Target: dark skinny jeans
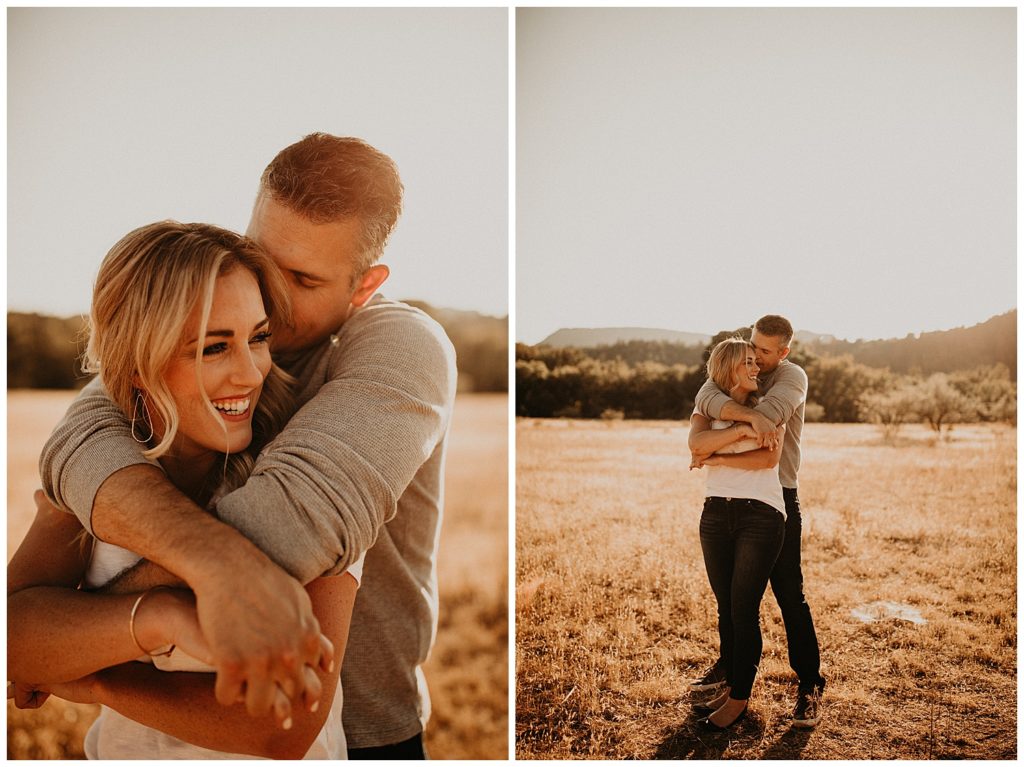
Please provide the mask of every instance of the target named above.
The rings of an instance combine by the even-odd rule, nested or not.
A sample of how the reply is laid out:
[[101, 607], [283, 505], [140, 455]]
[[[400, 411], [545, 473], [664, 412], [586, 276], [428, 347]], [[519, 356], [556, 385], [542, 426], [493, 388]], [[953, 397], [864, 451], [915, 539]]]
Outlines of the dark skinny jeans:
[[718, 619], [722, 666], [734, 700], [745, 700], [749, 697], [762, 652], [759, 607], [784, 540], [785, 525], [782, 513], [760, 501], [748, 499], [707, 497], [698, 529], [708, 577], [718, 605]]

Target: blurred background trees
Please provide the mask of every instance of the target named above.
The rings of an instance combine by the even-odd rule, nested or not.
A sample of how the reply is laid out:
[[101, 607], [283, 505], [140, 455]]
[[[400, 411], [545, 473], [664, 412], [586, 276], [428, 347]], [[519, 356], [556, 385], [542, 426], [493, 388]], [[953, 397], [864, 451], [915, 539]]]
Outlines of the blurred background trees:
[[[1016, 424], [1016, 310], [976, 326], [887, 341], [856, 342], [819, 340], [793, 343], [789, 359], [804, 368], [810, 378], [806, 414], [808, 421], [879, 423], [886, 435], [894, 436], [904, 422], [926, 422], [940, 435], [961, 422], [1000, 421]], [[687, 345], [662, 341], [632, 341], [586, 348], [516, 344], [516, 412], [518, 416], [591, 418], [686, 419], [692, 412], [695, 395], [706, 378], [704, 364], [714, 345], [728, 336], [750, 337], [750, 328], [720, 331], [705, 345]]]
[[[90, 378], [81, 372], [80, 360], [85, 348], [85, 319], [81, 317], [64, 319], [33, 314], [10, 312], [8, 316], [7, 341], [8, 388], [74, 389], [83, 387]], [[508, 317], [499, 318], [472, 312], [436, 308], [422, 302], [408, 301], [430, 315], [442, 325], [455, 346], [459, 373], [459, 390], [470, 392], [505, 392], [508, 388]]]

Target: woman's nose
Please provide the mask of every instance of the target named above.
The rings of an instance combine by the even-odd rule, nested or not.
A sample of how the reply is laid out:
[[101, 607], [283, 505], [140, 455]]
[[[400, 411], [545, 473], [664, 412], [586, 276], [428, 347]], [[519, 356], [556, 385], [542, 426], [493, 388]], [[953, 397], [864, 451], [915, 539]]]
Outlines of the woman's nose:
[[255, 358], [251, 349], [247, 345], [239, 348], [232, 371], [232, 382], [236, 385], [254, 388], [263, 382], [264, 375]]

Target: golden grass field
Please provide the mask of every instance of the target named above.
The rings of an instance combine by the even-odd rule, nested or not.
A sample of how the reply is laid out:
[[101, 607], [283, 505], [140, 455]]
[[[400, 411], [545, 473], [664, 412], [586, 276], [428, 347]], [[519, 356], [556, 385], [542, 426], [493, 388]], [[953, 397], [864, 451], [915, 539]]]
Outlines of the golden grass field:
[[[440, 618], [437, 641], [425, 669], [432, 695], [433, 714], [426, 731], [427, 748], [433, 759], [506, 759], [508, 754], [508, 637], [507, 396], [474, 394], [458, 396], [447, 461], [446, 507], [439, 554]], [[12, 391], [8, 396], [8, 560], [27, 530], [34, 512], [31, 493], [38, 486], [37, 459], [41, 446], [74, 394], [69, 392]], [[8, 758], [82, 759], [82, 739], [97, 712], [96, 707], [70, 704], [52, 698], [37, 711], [20, 711], [8, 702]]]
[[[728, 734], [708, 735], [698, 730], [685, 682], [701, 673], [717, 654], [715, 602], [704, 569], [697, 531], [703, 496], [703, 477], [688, 470], [687, 424], [676, 422], [613, 422], [521, 419], [517, 424], [516, 605], [516, 757], [524, 759], [652, 759], [671, 758], [818, 759], [1015, 758], [1017, 753], [1016, 520], [1016, 429], [1002, 425], [957, 426], [950, 441], [935, 441], [923, 426], [906, 426], [897, 445], [885, 445], [870, 425], [807, 424], [800, 477], [805, 590], [816, 623], [827, 684], [823, 721], [813, 730], [792, 730], [787, 720], [796, 693], [780, 614], [769, 589], [761, 606], [765, 651], [747, 718]], [[851, 611], [878, 602], [896, 603], [918, 609], [926, 624], [886, 617], [865, 624]]]

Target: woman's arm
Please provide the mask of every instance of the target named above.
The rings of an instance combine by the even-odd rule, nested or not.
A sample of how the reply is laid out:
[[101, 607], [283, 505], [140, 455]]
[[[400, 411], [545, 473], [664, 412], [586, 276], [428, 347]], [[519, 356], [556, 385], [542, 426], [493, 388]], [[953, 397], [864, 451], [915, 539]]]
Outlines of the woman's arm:
[[711, 429], [711, 421], [705, 416], [695, 412], [691, 417], [688, 445], [692, 453], [703, 455], [709, 455], [739, 440], [754, 436], [753, 430], [748, 424], [738, 423], [725, 429]]
[[[339, 676], [337, 668], [331, 674], [316, 669], [321, 688], [319, 703], [313, 712], [294, 708], [292, 727], [284, 731], [275, 725], [273, 715], [251, 717], [242, 702], [225, 708], [214, 697], [214, 674], [162, 672], [144, 664], [125, 664], [97, 673], [90, 679], [64, 687], [58, 685], [53, 690], [54, 694], [81, 702], [101, 703], [138, 722], [199, 746], [220, 751], [276, 758], [300, 759], [306, 753], [322, 727], [331, 708]], [[343, 657], [357, 586], [353, 576], [343, 575], [316, 579], [306, 586], [322, 630], [333, 643], [338, 658]]]
[[[45, 503], [37, 503], [37, 516], [8, 566], [8, 678], [28, 687], [75, 679], [100, 669], [138, 658], [142, 653], [131, 637], [129, 619], [138, 594], [111, 596], [76, 590], [86, 570], [92, 539], [84, 534], [78, 519]], [[174, 642], [192, 655], [206, 661], [209, 657], [196, 622], [193, 598], [189, 592], [161, 590], [148, 595], [137, 611], [135, 629], [139, 642], [149, 650]]]
[[760, 469], [773, 468], [778, 465], [781, 455], [785, 427], [781, 426], [778, 430], [778, 438], [775, 448], [761, 448], [741, 453], [731, 454], [714, 454], [703, 460], [704, 465], [715, 466], [727, 466], [735, 468], [755, 470]]

